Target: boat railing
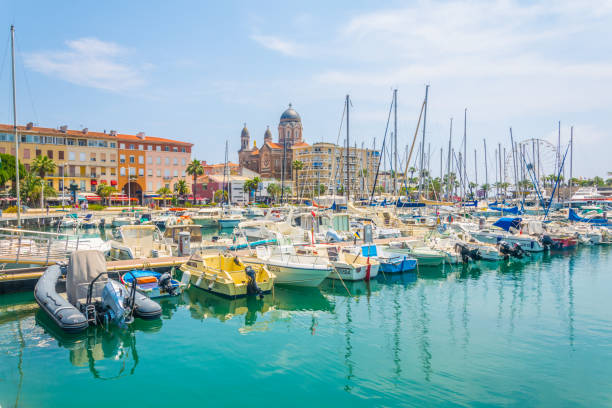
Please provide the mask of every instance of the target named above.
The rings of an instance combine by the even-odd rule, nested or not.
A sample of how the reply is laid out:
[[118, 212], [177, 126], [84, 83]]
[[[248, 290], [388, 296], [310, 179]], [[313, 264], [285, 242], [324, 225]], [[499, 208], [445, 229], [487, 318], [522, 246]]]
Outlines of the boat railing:
[[72, 240], [70, 235], [36, 231], [6, 228], [0, 228], [0, 262], [22, 264], [34, 264], [47, 265], [66, 260], [71, 252], [78, 250], [81, 243], [80, 236]]

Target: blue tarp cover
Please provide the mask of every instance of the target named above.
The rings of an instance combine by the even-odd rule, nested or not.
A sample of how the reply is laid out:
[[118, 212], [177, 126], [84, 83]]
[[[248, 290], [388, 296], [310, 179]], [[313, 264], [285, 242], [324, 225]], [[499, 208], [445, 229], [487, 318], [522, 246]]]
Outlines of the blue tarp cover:
[[518, 229], [520, 228], [520, 224], [522, 220], [521, 218], [502, 217], [493, 224], [493, 225], [501, 228], [507, 231], [509, 231], [510, 226], [511, 227], [515, 227], [513, 228]]

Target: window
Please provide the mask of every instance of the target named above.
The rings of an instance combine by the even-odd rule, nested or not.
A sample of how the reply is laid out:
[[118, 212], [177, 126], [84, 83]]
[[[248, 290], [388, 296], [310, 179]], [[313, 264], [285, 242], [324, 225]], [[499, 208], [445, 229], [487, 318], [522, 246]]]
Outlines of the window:
[[151, 156], [147, 157], [147, 164], [152, 164], [153, 161]]
[[170, 176], [170, 170], [166, 169], [164, 171], [164, 178], [169, 178]]
[[135, 163], [135, 157], [131, 155], [129, 159], [130, 164], [131, 163]]
[[115, 176], [116, 174], [116, 170], [115, 168], [111, 168], [110, 170], [110, 174], [111, 176]]
[[83, 139], [78, 139], [78, 146], [87, 146], [87, 140]]
[[91, 147], [96, 147], [98, 144], [96, 140], [88, 140], [88, 146]]
[[106, 169], [105, 167], [101, 167], [101, 175], [106, 175]]
[[120, 143], [120, 149], [125, 149], [125, 144], [124, 143]]
[[186, 164], [186, 159], [184, 158], [182, 158], [181, 161], [182, 166], [185, 166]]
[[186, 148], [184, 146], [182, 149], [181, 147], [181, 152], [185, 153], [186, 152]]
[[85, 191], [86, 185], [85, 187], [85, 182], [86, 181], [82, 180], [80, 182], [80, 187], [81, 191]]
[[120, 163], [125, 163], [125, 155], [120, 155]]
[[106, 162], [106, 153], [100, 153], [100, 161], [102, 162]]
[[161, 165], [161, 157], [157, 157], [156, 160], [156, 164]]
[[178, 177], [178, 171], [176, 170], [174, 170], [174, 174], [173, 172], [174, 177]]
[[85, 176], [86, 172], [86, 166], [79, 166], [78, 169], [79, 170], [78, 173], [79, 176]]
[[172, 151], [174, 152], [178, 152], [178, 147], [173, 147]]
[[23, 149], [23, 159], [29, 159], [30, 157], [30, 149]]
[[153, 150], [153, 146], [152, 145], [148, 145], [147, 148], [147, 150], [152, 151]]
[[139, 145], [138, 148], [138, 150], [144, 150], [144, 145]]
[[80, 152], [82, 153], [79, 153], [79, 160], [83, 162], [86, 161], [86, 154], [84, 152]]
[[95, 163], [96, 159], [96, 153], [90, 153], [90, 161], [94, 161]]
[[144, 156], [140, 155], [142, 156], [139, 156], [138, 161], [139, 164], [144, 164]]
[[147, 189], [148, 191], [152, 191], [153, 187], [153, 183], [149, 181], [148, 183], [147, 181]]
[[174, 166], [178, 165], [178, 158], [175, 157], [173, 160], [173, 165], [176, 165]]
[[48, 150], [47, 152], [47, 156], [49, 159], [53, 159], [53, 152], [52, 150]]
[[130, 144], [129, 147], [130, 150], [134, 150], [134, 144]]
[[35, 154], [36, 158], [37, 157], [41, 155], [41, 151], [40, 149], [36, 149]]
[[164, 151], [169, 152], [170, 150], [169, 146], [164, 146]]
[[116, 142], [110, 142], [110, 147], [112, 148], [116, 148]]
[[129, 175], [131, 176], [135, 176], [136, 174], [136, 168], [132, 167], [129, 167]]
[[58, 159], [60, 160], [64, 160], [64, 151], [59, 151], [58, 154]]
[[68, 158], [70, 161], [74, 161], [75, 159], [75, 152], [70, 151], [69, 153], [68, 151]]
[[144, 170], [143, 168], [139, 168], [138, 171], [139, 176], [144, 176]]
[[121, 167], [120, 170], [120, 174], [121, 176], [125, 176], [126, 174], [125, 168], [123, 167]]
[[55, 140], [55, 144], [58, 145], [64, 145], [65, 143], [65, 138], [61, 137], [57, 137]]
[[74, 146], [75, 144], [75, 139], [67, 139], [67, 145]]
[[147, 172], [147, 176], [153, 176], [153, 172], [152, 169], [148, 169]]
[[161, 151], [161, 146], [159, 145], [156, 146], [156, 151]]
[[116, 161], [116, 154], [112, 153], [114, 154], [110, 154], [110, 162], [113, 163]]
[[162, 183], [160, 182], [157, 183], [157, 187], [159, 190], [162, 186]]
[[170, 165], [170, 158], [166, 157], [165, 160], [165, 165]]
[[159, 169], [156, 170], [156, 175], [157, 177], [161, 177], [161, 170]]

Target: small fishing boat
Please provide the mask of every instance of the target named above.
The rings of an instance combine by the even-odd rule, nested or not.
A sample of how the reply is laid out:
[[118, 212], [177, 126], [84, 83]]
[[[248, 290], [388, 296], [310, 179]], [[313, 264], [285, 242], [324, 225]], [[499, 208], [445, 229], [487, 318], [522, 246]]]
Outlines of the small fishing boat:
[[338, 249], [334, 247], [327, 247], [327, 252], [328, 258], [333, 266], [334, 270], [328, 277], [332, 279], [340, 279], [350, 281], [368, 280], [377, 276], [381, 264], [374, 258], [366, 257], [359, 253], [355, 255]]
[[62, 228], [77, 228], [81, 225], [80, 224], [81, 221], [76, 213], [69, 213], [71, 214], [66, 214], [59, 222], [59, 227]]
[[182, 281], [189, 281], [192, 286], [232, 299], [252, 294], [261, 296], [271, 291], [274, 284], [275, 276], [263, 265], [244, 264], [239, 258], [224, 254], [210, 255], [204, 255], [194, 254], [180, 269], [184, 275]]
[[118, 239], [110, 242], [110, 258], [114, 260], [167, 257], [172, 255], [172, 247], [163, 237], [161, 233], [157, 227], [153, 225], [123, 225], [117, 231]]
[[224, 215], [218, 219], [218, 223], [220, 228], [223, 229], [233, 228], [237, 226], [240, 222], [244, 220], [244, 217], [236, 215], [231, 215], [227, 214], [229, 215]]
[[417, 260], [419, 266], [439, 266], [446, 262], [449, 263], [456, 263], [458, 260], [450, 258], [446, 252], [422, 246], [410, 246], [407, 242], [403, 241], [401, 242], [390, 242], [388, 246], [384, 247], [385, 254], [386, 253], [405, 255]]
[[[134, 317], [149, 319], [159, 318], [162, 311], [160, 305], [133, 289], [129, 291], [119, 282], [109, 278], [104, 257], [99, 251], [91, 250], [73, 252], [67, 265], [53, 265], [47, 268], [37, 283], [34, 292], [35, 299], [45, 313], [63, 330], [67, 332], [79, 332], [86, 329], [90, 325], [95, 325], [113, 323], [121, 327], [132, 322]], [[64, 275], [66, 280], [66, 292], [57, 292], [58, 282]]]
[[276, 276], [275, 283], [282, 285], [309, 286], [315, 287], [320, 285], [322, 281], [332, 273], [333, 267], [327, 258], [313, 254], [311, 255], [297, 255], [293, 246], [278, 246], [273, 248], [262, 246], [256, 248], [257, 254], [257, 258], [244, 258], [245, 263], [252, 265], [264, 265]]
[[122, 275], [120, 280], [129, 290], [136, 281], [136, 290], [141, 293], [150, 298], [155, 298], [171, 296], [179, 296], [187, 285], [174, 279], [170, 273], [162, 273], [150, 270], [132, 270]]
[[191, 218], [194, 223], [201, 226], [203, 228], [214, 228], [219, 226], [219, 219], [222, 215], [222, 210], [219, 208], [202, 208], [196, 213]]

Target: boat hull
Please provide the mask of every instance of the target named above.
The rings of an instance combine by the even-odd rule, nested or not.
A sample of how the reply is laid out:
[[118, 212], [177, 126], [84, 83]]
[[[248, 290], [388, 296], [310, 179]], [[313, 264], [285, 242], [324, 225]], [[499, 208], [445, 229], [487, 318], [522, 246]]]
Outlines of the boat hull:
[[373, 263], [369, 265], [360, 265], [355, 267], [347, 264], [334, 264], [334, 269], [329, 276], [330, 279], [334, 279], [338, 280], [342, 277], [342, 280], [351, 281], [358, 281], [366, 279], [368, 272], [368, 266], [370, 269], [369, 274], [369, 278], [377, 277], [380, 265], [379, 263]]
[[219, 225], [219, 221], [213, 218], [204, 218], [192, 217], [192, 219], [193, 223], [199, 225], [203, 228], [211, 228], [218, 227]]
[[226, 228], [233, 228], [237, 226], [242, 221], [238, 219], [219, 219], [218, 221], [219, 227], [223, 229]]

